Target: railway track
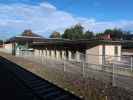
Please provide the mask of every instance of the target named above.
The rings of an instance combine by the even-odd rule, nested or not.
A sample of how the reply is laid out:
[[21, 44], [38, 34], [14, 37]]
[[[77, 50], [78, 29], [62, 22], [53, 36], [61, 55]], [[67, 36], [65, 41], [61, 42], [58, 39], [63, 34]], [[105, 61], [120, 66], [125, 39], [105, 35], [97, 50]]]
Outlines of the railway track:
[[6, 59], [2, 57], [0, 57], [0, 65], [4, 66], [6, 70], [10, 72], [10, 74], [12, 74], [16, 80], [21, 82], [26, 88], [27, 89], [35, 96], [36, 96], [37, 99], [34, 100], [81, 100], [80, 98], [64, 90], [49, 82], [48, 81], [41, 78], [31, 72], [27, 71], [21, 67], [14, 63], [9, 61]]

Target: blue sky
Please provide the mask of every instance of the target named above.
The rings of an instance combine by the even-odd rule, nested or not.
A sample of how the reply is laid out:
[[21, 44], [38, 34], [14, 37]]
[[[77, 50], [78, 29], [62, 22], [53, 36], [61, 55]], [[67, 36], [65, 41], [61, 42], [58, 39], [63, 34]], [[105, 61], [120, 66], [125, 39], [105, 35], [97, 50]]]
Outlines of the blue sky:
[[85, 27], [85, 30], [90, 30], [96, 32], [101, 32], [108, 28], [120, 28], [124, 30], [130, 30], [130, 32], [133, 28], [133, 15], [132, 10], [133, 8], [132, 3], [133, 5], [133, 0], [0, 0], [0, 37], [6, 38], [12, 36], [20, 34], [24, 29], [31, 29], [35, 32], [39, 34], [47, 37], [51, 32], [56, 31], [63, 32], [65, 28], [70, 27], [78, 23], [83, 24], [81, 25]]

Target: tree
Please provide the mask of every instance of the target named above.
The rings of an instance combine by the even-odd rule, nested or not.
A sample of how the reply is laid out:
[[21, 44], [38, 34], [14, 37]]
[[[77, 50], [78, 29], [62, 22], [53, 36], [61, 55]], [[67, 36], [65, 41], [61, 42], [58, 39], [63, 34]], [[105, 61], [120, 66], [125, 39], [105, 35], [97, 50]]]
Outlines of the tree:
[[62, 34], [62, 38], [68, 39], [72, 39], [72, 34], [71, 29], [66, 29], [64, 32], [64, 34]]
[[61, 37], [60, 33], [55, 31], [56, 32], [53, 32], [50, 36], [50, 38], [60, 38]]
[[32, 30], [28, 29], [24, 30], [25, 31], [21, 34], [24, 36], [31, 36], [33, 34]]
[[93, 32], [92, 32], [88, 30], [88, 31], [85, 32], [84, 37], [86, 39], [92, 39], [94, 36]]
[[113, 29], [106, 29], [103, 34], [110, 34], [111, 36], [114, 40], [118, 40], [122, 38], [124, 34], [124, 32], [120, 29], [115, 29], [117, 28]]
[[78, 39], [82, 39], [84, 36], [83, 32], [84, 34], [83, 30], [83, 27], [79, 24], [78, 24], [73, 27], [69, 28], [65, 30], [63, 36], [62, 34], [62, 38], [70, 39], [73, 40]]
[[0, 45], [4, 44], [3, 43], [3, 40], [0, 40]]
[[106, 29], [103, 34], [112, 34], [113, 32], [113, 30], [111, 29]]
[[121, 39], [123, 37], [124, 33], [121, 29], [114, 29], [114, 34], [113, 34], [116, 39]]

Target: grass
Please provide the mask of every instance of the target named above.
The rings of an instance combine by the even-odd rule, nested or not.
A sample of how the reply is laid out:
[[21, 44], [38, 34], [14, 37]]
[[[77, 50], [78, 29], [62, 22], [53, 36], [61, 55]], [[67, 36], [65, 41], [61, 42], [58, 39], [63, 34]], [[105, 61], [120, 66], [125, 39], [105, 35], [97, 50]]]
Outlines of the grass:
[[[2, 53], [0, 53], [0, 55], [1, 55], [6, 58], [16, 63], [22, 67], [26, 69], [47, 80], [60, 87], [65, 89], [65, 90], [70, 92], [76, 95], [85, 99], [86, 100], [133, 100], [128, 98], [130, 98], [131, 97], [127, 97], [128, 99], [109, 99], [111, 98], [114, 91], [116, 92], [114, 96], [116, 97], [114, 98], [118, 98], [117, 92], [120, 93], [121, 93], [120, 89], [116, 88], [113, 88], [111, 84], [109, 83], [102, 82], [102, 81], [91, 78], [87, 78], [85, 79], [80, 76], [80, 75], [78, 76], [73, 74], [69, 74], [61, 71], [60, 70], [52, 69], [43, 65], [26, 60], [22, 58], [16, 57], [14, 57], [10, 55]], [[130, 94], [124, 90], [122, 91], [126, 94]], [[123, 95], [121, 95], [121, 98], [124, 98], [127, 96], [123, 97]]]

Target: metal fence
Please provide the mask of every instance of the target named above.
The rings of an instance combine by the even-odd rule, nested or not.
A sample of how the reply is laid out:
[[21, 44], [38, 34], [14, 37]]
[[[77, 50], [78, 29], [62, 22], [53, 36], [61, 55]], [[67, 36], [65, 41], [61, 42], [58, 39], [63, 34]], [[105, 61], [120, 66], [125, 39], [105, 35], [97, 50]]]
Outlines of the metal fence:
[[[66, 82], [70, 82], [71, 79], [73, 81], [71, 82], [78, 84], [78, 82], [81, 83], [83, 83], [85, 79], [85, 81], [84, 86], [77, 85], [80, 87], [78, 88], [82, 87], [82, 91], [83, 90], [87, 88], [88, 80], [89, 79], [94, 79], [100, 81], [104, 83], [111, 84], [114, 86], [115, 86], [127, 89], [131, 91], [133, 91], [133, 84], [132, 86], [133, 80], [133, 58], [128, 56], [120, 56], [122, 57], [114, 56], [105, 56], [105, 59], [104, 64], [99, 65], [95, 64], [92, 64], [85, 61], [84, 58], [87, 55], [82, 54], [80, 55], [81, 60], [79, 61], [76, 60], [78, 59], [70, 59], [72, 60], [66, 59], [55, 59], [41, 55], [36, 56], [33, 54], [29, 54], [31, 55], [19, 55], [20, 57], [24, 57], [24, 58], [38, 63], [41, 64], [50, 69], [58, 71], [59, 75], [61, 74], [59, 73], [63, 73], [65, 80], [70, 80]], [[90, 55], [90, 57], [94, 57], [96, 56], [100, 57], [102, 55]], [[82, 92], [81, 96], [82, 95], [85, 99], [86, 95], [86, 94]], [[115, 60], [118, 59], [120, 60]], [[56, 79], [56, 76], [55, 77]]]

